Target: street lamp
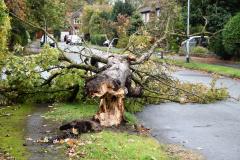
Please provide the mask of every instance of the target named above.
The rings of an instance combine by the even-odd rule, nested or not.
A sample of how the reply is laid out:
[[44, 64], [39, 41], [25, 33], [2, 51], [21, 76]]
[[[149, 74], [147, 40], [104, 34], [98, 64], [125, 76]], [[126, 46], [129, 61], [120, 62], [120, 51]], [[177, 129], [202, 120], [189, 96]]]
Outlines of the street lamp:
[[188, 11], [187, 16], [187, 36], [188, 40], [187, 38], [186, 49], [187, 50], [186, 57], [186, 62], [189, 63], [190, 61], [190, 57], [189, 56], [190, 52], [189, 43], [190, 27], [190, 0], [188, 0], [188, 9], [187, 13]]

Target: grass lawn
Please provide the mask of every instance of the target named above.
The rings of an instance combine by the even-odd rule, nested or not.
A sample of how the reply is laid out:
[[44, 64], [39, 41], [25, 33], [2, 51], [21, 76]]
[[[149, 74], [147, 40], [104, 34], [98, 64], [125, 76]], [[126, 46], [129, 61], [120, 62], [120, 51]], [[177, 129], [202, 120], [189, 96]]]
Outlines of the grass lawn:
[[166, 61], [168, 63], [176, 65], [182, 67], [190, 69], [205, 71], [207, 72], [214, 73], [221, 75], [230, 77], [235, 78], [240, 78], [240, 69], [238, 69], [230, 67], [223, 66], [210, 64], [195, 62], [191, 61], [190, 63], [186, 63], [185, 61], [179, 60], [172, 60], [166, 59], [164, 60], [160, 59], [156, 59], [156, 60], [161, 62]]
[[[112, 131], [107, 130], [99, 133], [92, 133], [84, 134], [80, 136], [80, 140], [84, 145], [76, 147], [79, 154], [83, 155], [81, 159], [89, 159], [87, 160], [93, 159], [100, 160], [113, 159], [120, 160], [126, 159], [136, 160], [134, 159], [141, 160], [164, 160], [177, 159], [172, 156], [168, 155], [163, 146], [159, 144], [156, 140], [150, 137], [132, 134], [126, 133], [128, 132]], [[97, 109], [97, 105], [73, 104], [57, 104], [55, 109], [45, 114], [46, 118], [49, 118], [53, 120], [64, 121], [69, 121], [74, 119], [78, 119], [91, 117], [96, 113]], [[127, 113], [125, 116], [130, 120], [130, 124], [136, 121], [132, 114]]]
[[152, 138], [142, 136], [132, 135], [125, 133], [106, 131], [104, 131], [99, 133], [85, 134], [80, 137], [86, 142], [90, 142], [83, 146], [78, 148], [79, 153], [84, 153], [84, 155], [87, 155], [82, 159], [90, 159], [105, 160], [109, 159], [120, 160], [169, 160], [174, 158], [169, 156], [164, 150], [165, 150], [163, 146], [159, 145], [157, 141]]
[[0, 150], [5, 152], [14, 157], [15, 159], [20, 160], [26, 160], [29, 155], [26, 148], [22, 145], [25, 143], [24, 135], [25, 131], [24, 128], [25, 122], [27, 115], [31, 113], [32, 109], [33, 108], [29, 105], [21, 105], [17, 106], [14, 106], [2, 108], [0, 110]]
[[50, 119], [58, 121], [70, 121], [78, 119], [91, 118], [97, 111], [97, 105], [83, 104], [57, 104], [55, 108], [50, 112], [48, 112], [45, 114], [45, 118], [48, 119]]

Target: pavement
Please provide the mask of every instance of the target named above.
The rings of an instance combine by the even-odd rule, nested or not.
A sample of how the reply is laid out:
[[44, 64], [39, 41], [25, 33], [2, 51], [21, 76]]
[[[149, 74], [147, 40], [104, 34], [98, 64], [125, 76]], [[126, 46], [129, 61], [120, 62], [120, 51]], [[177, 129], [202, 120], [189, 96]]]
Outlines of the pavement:
[[[230, 100], [222, 101], [212, 104], [186, 104], [168, 103], [157, 105], [150, 105], [146, 107], [143, 112], [137, 114], [137, 116], [141, 122], [147, 127], [152, 128], [152, 135], [158, 139], [161, 143], [179, 144], [191, 149], [196, 150], [204, 155], [209, 160], [240, 160], [240, 102], [229, 99]], [[181, 80], [196, 83], [203, 83], [209, 85], [212, 78], [210, 74], [187, 70], [180, 70], [173, 74], [173, 76]], [[230, 95], [236, 98], [240, 96], [240, 81], [223, 77], [217, 82], [217, 86], [222, 86], [228, 88]]]

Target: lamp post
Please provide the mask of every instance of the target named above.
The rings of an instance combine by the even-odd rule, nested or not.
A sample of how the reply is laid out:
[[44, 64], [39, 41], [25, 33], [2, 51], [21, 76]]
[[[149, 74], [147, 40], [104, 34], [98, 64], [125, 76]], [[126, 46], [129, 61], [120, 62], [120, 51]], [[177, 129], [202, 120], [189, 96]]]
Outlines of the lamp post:
[[187, 13], [188, 11], [187, 16], [187, 39], [188, 37], [186, 45], [187, 52], [186, 55], [186, 62], [189, 63], [190, 61], [190, 57], [189, 56], [190, 52], [189, 43], [190, 27], [190, 0], [188, 0], [188, 9]]

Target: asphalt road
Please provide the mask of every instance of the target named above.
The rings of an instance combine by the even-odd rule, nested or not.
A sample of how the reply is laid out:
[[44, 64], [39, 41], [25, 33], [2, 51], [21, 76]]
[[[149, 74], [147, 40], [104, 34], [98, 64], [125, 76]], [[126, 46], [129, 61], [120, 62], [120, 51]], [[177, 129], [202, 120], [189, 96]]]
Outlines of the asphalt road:
[[[183, 104], [169, 103], [158, 105], [150, 105], [145, 108], [143, 112], [137, 114], [140, 121], [147, 127], [152, 128], [152, 135], [157, 138], [161, 142], [179, 144], [191, 149], [197, 150], [210, 160], [240, 160], [240, 103], [233, 100], [228, 100], [215, 103], [216, 104]], [[180, 70], [173, 75], [175, 77], [183, 81], [195, 82], [200, 83], [209, 84], [211, 80], [211, 75], [209, 74], [186, 70]], [[240, 81], [222, 77], [217, 83], [217, 86], [223, 86], [228, 88], [230, 95], [236, 98], [240, 95]]]

